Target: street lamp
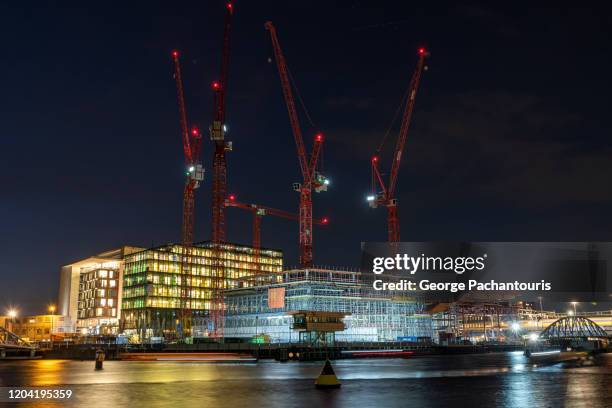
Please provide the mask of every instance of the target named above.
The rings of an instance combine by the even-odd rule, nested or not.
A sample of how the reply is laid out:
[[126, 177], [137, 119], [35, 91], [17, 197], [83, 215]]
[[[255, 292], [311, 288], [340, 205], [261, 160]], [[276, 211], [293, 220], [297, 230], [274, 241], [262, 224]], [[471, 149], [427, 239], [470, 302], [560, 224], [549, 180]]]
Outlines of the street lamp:
[[10, 318], [10, 324], [11, 322], [10, 329], [7, 324], [7, 330], [8, 330], [12, 332], [14, 329], [15, 319], [17, 316], [17, 312], [15, 309], [11, 309], [8, 311], [8, 315]]
[[51, 347], [53, 344], [53, 340], [54, 320], [54, 314], [56, 309], [55, 305], [50, 305], [49, 304], [48, 309], [51, 314], [51, 322], [50, 339]]

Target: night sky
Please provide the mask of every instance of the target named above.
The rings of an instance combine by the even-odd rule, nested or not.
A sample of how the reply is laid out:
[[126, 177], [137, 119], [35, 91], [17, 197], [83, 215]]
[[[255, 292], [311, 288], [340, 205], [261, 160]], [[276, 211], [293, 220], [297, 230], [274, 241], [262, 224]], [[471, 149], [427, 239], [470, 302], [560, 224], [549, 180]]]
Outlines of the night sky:
[[[333, 181], [329, 192], [314, 196], [314, 215], [329, 215], [331, 226], [315, 229], [315, 264], [358, 267], [361, 241], [386, 240], [386, 209], [370, 210], [365, 200], [370, 188], [369, 160], [393, 118], [413, 72], [419, 46], [426, 46], [432, 54], [421, 82], [398, 184], [402, 240], [543, 240], [612, 240], [612, 149], [610, 117], [612, 20], [610, 10], [594, 8], [536, 8], [514, 3], [502, 8], [457, 3], [360, 1], [276, 2], [235, 0], [227, 120], [234, 151], [228, 155], [229, 190], [243, 200], [297, 212], [298, 198], [291, 185], [300, 178], [297, 158], [265, 20], [274, 21], [287, 61], [316, 127], [301, 117], [308, 149], [317, 129], [326, 135], [321, 169]], [[179, 240], [184, 167], [170, 51], [181, 50], [189, 121], [207, 130], [212, 114], [211, 82], [218, 76], [224, 12], [224, 0], [188, 2], [62, 2], [57, 5], [14, 2], [0, 4], [0, 35], [2, 46], [0, 73], [0, 310], [15, 304], [22, 313], [37, 313], [56, 300], [60, 266], [124, 244], [150, 246]], [[267, 217], [262, 226], [263, 246], [284, 249], [287, 265], [297, 264], [297, 223]], [[210, 238], [210, 173], [197, 195], [196, 239]], [[229, 241], [251, 243], [251, 215], [236, 209], [228, 209]], [[211, 162], [211, 143], [205, 138], [203, 157], [208, 170]], [[387, 149], [381, 168], [388, 170], [392, 159]]]

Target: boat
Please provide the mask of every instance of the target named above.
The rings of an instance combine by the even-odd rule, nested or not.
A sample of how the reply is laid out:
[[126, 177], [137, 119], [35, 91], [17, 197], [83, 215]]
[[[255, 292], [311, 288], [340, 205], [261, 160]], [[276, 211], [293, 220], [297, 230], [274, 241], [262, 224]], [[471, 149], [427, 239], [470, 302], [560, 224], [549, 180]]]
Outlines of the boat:
[[559, 349], [553, 350], [534, 351], [526, 350], [525, 355], [529, 360], [530, 363], [535, 364], [554, 364], [564, 362], [580, 360], [588, 357], [588, 351], [576, 350], [569, 348], [564, 350]]

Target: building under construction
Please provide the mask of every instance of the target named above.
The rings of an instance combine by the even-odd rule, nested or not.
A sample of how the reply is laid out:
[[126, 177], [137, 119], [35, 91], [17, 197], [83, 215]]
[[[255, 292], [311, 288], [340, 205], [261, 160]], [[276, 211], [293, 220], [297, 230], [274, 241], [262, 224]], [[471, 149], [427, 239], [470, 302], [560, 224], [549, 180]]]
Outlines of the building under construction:
[[[142, 339], [156, 337], [174, 338], [181, 335], [190, 335], [192, 318], [209, 319], [216, 281], [213, 277], [213, 265], [222, 265], [223, 272], [222, 290], [257, 285], [257, 277], [261, 274], [268, 276], [272, 273], [281, 272], [283, 267], [283, 255], [281, 251], [268, 249], [259, 249], [256, 253], [252, 247], [227, 243], [215, 246], [210, 241], [189, 246], [170, 244], [130, 254], [125, 257], [121, 300], [122, 304], [122, 315], [121, 328], [126, 334], [135, 335]], [[185, 311], [190, 316], [185, 320]]]
[[335, 332], [332, 341], [386, 341], [409, 340], [416, 341], [420, 338], [432, 338], [431, 317], [423, 313], [424, 305], [413, 299], [405, 297], [395, 297], [385, 291], [375, 291], [371, 286], [361, 282], [361, 273], [353, 271], [308, 268], [283, 271], [279, 282], [225, 291], [226, 314], [225, 333], [226, 338], [256, 339], [267, 342], [303, 342], [303, 336], [296, 332], [294, 317], [297, 312], [330, 312], [343, 313], [344, 330]]

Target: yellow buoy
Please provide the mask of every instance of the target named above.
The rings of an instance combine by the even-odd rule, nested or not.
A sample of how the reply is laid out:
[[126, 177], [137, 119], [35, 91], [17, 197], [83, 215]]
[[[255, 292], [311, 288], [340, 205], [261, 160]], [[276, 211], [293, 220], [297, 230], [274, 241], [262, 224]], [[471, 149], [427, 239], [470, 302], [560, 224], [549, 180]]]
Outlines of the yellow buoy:
[[335, 388], [339, 388], [341, 385], [337, 378], [329, 360], [326, 360], [325, 364], [320, 374], [316, 380], [315, 383], [316, 388], [324, 389]]

